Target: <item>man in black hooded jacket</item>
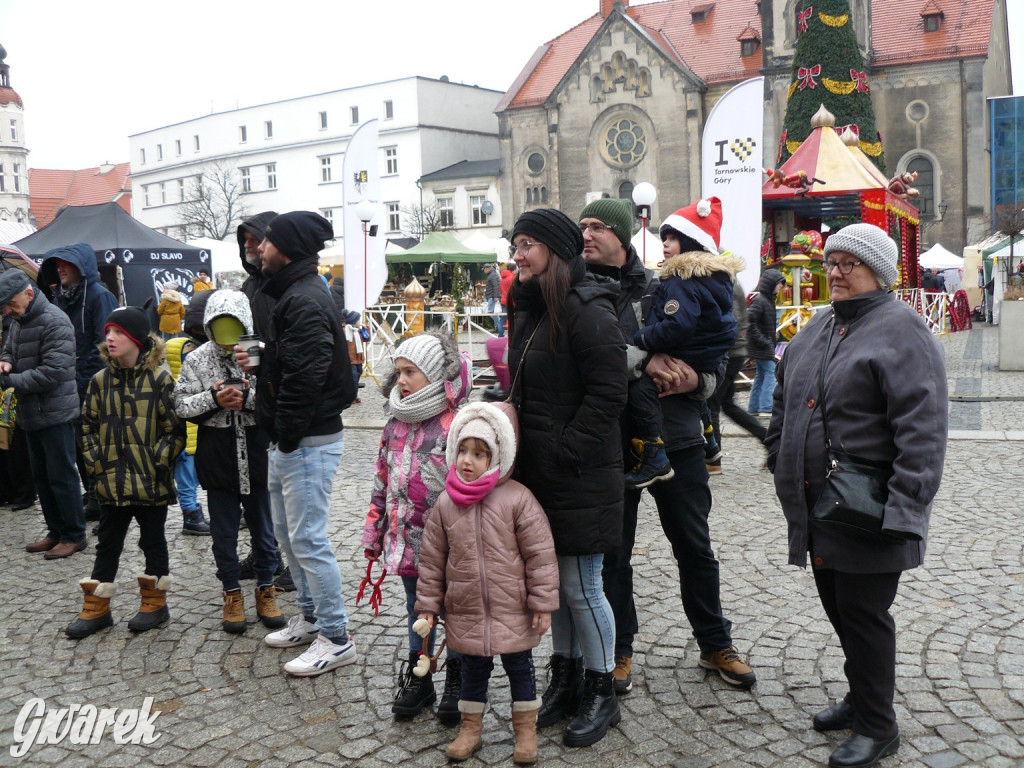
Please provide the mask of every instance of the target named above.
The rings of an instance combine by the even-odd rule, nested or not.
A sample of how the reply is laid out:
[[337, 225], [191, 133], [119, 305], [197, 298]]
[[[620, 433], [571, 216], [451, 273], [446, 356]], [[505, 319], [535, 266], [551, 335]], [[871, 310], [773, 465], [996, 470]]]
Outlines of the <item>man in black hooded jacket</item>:
[[248, 275], [241, 287], [242, 292], [248, 297], [252, 311], [254, 332], [260, 339], [265, 341], [267, 325], [276, 300], [261, 290], [268, 278], [261, 273], [261, 258], [258, 247], [264, 238], [267, 225], [278, 214], [274, 211], [265, 211], [245, 220], [238, 226], [236, 234], [242, 266]]

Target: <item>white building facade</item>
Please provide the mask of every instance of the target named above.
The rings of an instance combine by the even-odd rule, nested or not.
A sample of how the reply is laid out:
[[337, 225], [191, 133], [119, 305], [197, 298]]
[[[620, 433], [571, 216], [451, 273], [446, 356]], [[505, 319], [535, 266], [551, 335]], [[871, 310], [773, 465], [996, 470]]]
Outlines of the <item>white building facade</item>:
[[217, 113], [129, 136], [134, 217], [148, 226], [180, 239], [200, 235], [182, 229], [179, 206], [191, 195], [195, 178], [214, 166], [229, 170], [236, 180], [247, 216], [263, 211], [314, 210], [334, 222], [338, 242], [343, 236], [343, 160], [348, 141], [360, 124], [375, 118], [379, 121], [379, 166], [386, 219], [382, 234], [392, 240], [412, 233], [412, 224], [405, 213], [424, 204], [417, 181], [426, 174], [464, 160], [484, 160], [498, 157], [498, 122], [494, 110], [502, 92], [422, 77], [410, 77]]
[[29, 225], [34, 223], [31, 215], [27, 163], [28, 149], [25, 142], [24, 119], [24, 110], [21, 98], [11, 86], [8, 66], [4, 61], [7, 54], [4, 48], [0, 45], [0, 221]]

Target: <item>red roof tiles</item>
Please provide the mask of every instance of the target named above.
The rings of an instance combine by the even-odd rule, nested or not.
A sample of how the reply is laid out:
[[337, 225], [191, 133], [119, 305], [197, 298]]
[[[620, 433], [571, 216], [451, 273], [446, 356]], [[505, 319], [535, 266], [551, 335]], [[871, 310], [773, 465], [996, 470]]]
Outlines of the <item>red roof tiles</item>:
[[[942, 0], [919, 9], [898, 0], [872, 0], [873, 40], [874, 55], [871, 64], [902, 64], [949, 59], [970, 58], [987, 55], [992, 29], [994, 0]], [[944, 16], [941, 26], [934, 32], [924, 32], [922, 16], [930, 5], [935, 5]]]
[[23, 108], [22, 100], [19, 94], [12, 88], [5, 86], [0, 86], [0, 105], [5, 105], [13, 102], [14, 103]]
[[117, 202], [126, 212], [131, 213], [131, 185], [129, 177], [130, 164], [127, 162], [105, 167], [108, 171], [103, 174], [101, 166], [79, 170], [29, 169], [30, 206], [38, 228], [43, 228], [51, 222], [61, 208], [70, 205], [87, 205], [111, 202]]

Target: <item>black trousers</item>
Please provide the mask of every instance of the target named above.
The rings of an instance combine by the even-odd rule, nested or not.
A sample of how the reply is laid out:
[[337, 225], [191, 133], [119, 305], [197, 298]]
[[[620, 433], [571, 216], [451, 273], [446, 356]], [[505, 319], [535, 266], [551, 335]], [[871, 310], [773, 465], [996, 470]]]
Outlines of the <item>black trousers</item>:
[[628, 405], [629, 413], [635, 432], [631, 437], [652, 441], [663, 436], [663, 421], [660, 401], [656, 384], [652, 378], [646, 375], [641, 376], [628, 382]]
[[722, 444], [720, 426], [720, 413], [724, 412], [736, 424], [763, 442], [766, 436], [767, 429], [759, 423], [758, 419], [734, 402], [736, 377], [746, 360], [745, 356], [729, 357], [724, 375], [720, 378], [718, 386], [713, 394], [707, 401], [711, 414], [711, 419], [714, 430], [714, 435], [720, 448]]
[[136, 506], [116, 507], [103, 504], [101, 508], [96, 555], [91, 577], [101, 582], [113, 582], [116, 577], [125, 539], [132, 520], [136, 520], [140, 529], [139, 546], [145, 557], [145, 575], [160, 577], [169, 574], [169, 558], [165, 534], [167, 506]]
[[33, 504], [37, 497], [29, 458], [27, 438], [24, 430], [16, 427], [11, 434], [11, 448], [0, 452], [0, 499], [3, 503], [18, 504]]
[[[534, 664], [532, 658], [532, 650], [501, 654], [500, 657], [508, 678], [513, 702], [531, 702], [537, 699]], [[494, 667], [493, 657], [462, 655], [461, 700], [486, 703], [489, 678]]]
[[876, 574], [851, 574], [828, 569], [814, 569], [814, 578], [822, 605], [840, 640], [846, 659], [844, 671], [850, 686], [846, 700], [853, 708], [855, 716], [852, 732], [876, 739], [890, 738], [899, 733], [893, 706], [896, 654], [895, 623], [889, 611], [896, 594], [901, 572]]

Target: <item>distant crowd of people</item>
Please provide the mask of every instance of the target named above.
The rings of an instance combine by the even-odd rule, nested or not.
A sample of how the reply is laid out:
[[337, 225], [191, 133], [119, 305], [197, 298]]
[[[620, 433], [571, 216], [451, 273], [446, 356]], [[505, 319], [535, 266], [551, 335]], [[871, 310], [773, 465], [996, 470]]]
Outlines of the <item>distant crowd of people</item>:
[[[757, 674], [734, 643], [709, 529], [712, 474], [722, 473], [721, 411], [762, 442], [789, 530], [789, 563], [812, 569], [822, 605], [843, 647], [849, 694], [812, 718], [815, 730], [852, 730], [830, 758], [830, 766], [871, 766], [900, 747], [895, 711], [895, 624], [889, 612], [902, 572], [923, 562], [931, 504], [941, 479], [946, 435], [946, 381], [941, 350], [919, 317], [889, 291], [897, 276], [897, 245], [877, 226], [857, 223], [831, 233], [823, 249], [832, 310], [817, 313], [777, 358], [775, 301], [786, 279], [774, 269], [762, 272], [750, 307], [737, 278], [745, 263], [720, 249], [722, 206], [715, 197], [676, 210], [661, 226], [664, 261], [658, 274], [644, 267], [631, 243], [635, 215], [629, 201], [606, 198], [590, 202], [575, 219], [556, 209], [534, 209], [519, 216], [511, 233], [511, 270], [485, 266], [487, 306], [508, 346], [509, 386], [492, 402], [470, 401], [471, 361], [449, 334], [431, 330], [400, 341], [383, 388], [388, 418], [380, 442], [361, 544], [370, 566], [402, 579], [409, 644], [391, 711], [409, 718], [436, 704], [440, 721], [461, 726], [446, 755], [459, 762], [479, 751], [494, 656], [500, 656], [511, 691], [516, 764], [538, 761], [537, 728], [561, 725], [564, 745], [581, 748], [598, 742], [624, 717], [618, 699], [631, 691], [639, 631], [631, 563], [642, 493], [650, 492], [677, 564], [681, 604], [700, 651], [695, 663], [741, 690], [755, 686]], [[160, 298], [158, 329], [143, 307], [120, 307], [99, 281], [92, 247], [79, 242], [46, 254], [35, 285], [20, 269], [0, 273], [0, 303], [5, 319], [0, 388], [14, 388], [21, 439], [3, 458], [8, 474], [26, 455], [47, 529], [26, 550], [52, 560], [87, 548], [86, 519], [99, 520], [92, 574], [80, 581], [83, 609], [64, 631], [77, 640], [114, 625], [111, 603], [127, 531], [136, 524], [146, 569], [137, 578], [141, 605], [127, 627], [140, 633], [166, 624], [172, 579], [165, 529], [169, 505], [178, 500], [185, 534], [209, 536], [223, 599], [222, 629], [238, 634], [249, 628], [241, 580], [255, 577], [255, 610], [269, 647], [302, 649], [282, 667], [292, 676], [318, 676], [357, 661], [342, 576], [328, 532], [331, 493], [344, 448], [343, 411], [357, 400], [363, 339], [338, 287], [325, 288], [316, 256], [333, 234], [330, 222], [314, 212], [260, 213], [238, 226], [239, 255], [248, 278], [240, 291], [215, 290], [205, 272], [197, 276], [188, 307], [172, 286]], [[884, 478], [885, 498], [871, 532], [828, 524], [820, 503], [838, 466], [869, 465]], [[552, 649], [546, 686], [538, 688], [532, 651], [550, 628]], [[749, 357], [757, 367], [746, 408], [734, 403], [736, 375]], [[243, 520], [252, 546], [248, 563], [237, 556]], [[286, 619], [281, 589], [293, 588], [296, 607]], [[25, 488], [10, 483], [8, 500], [25, 507]], [[440, 702], [432, 678], [446, 670]], [[860, 497], [848, 502], [866, 516]]]

